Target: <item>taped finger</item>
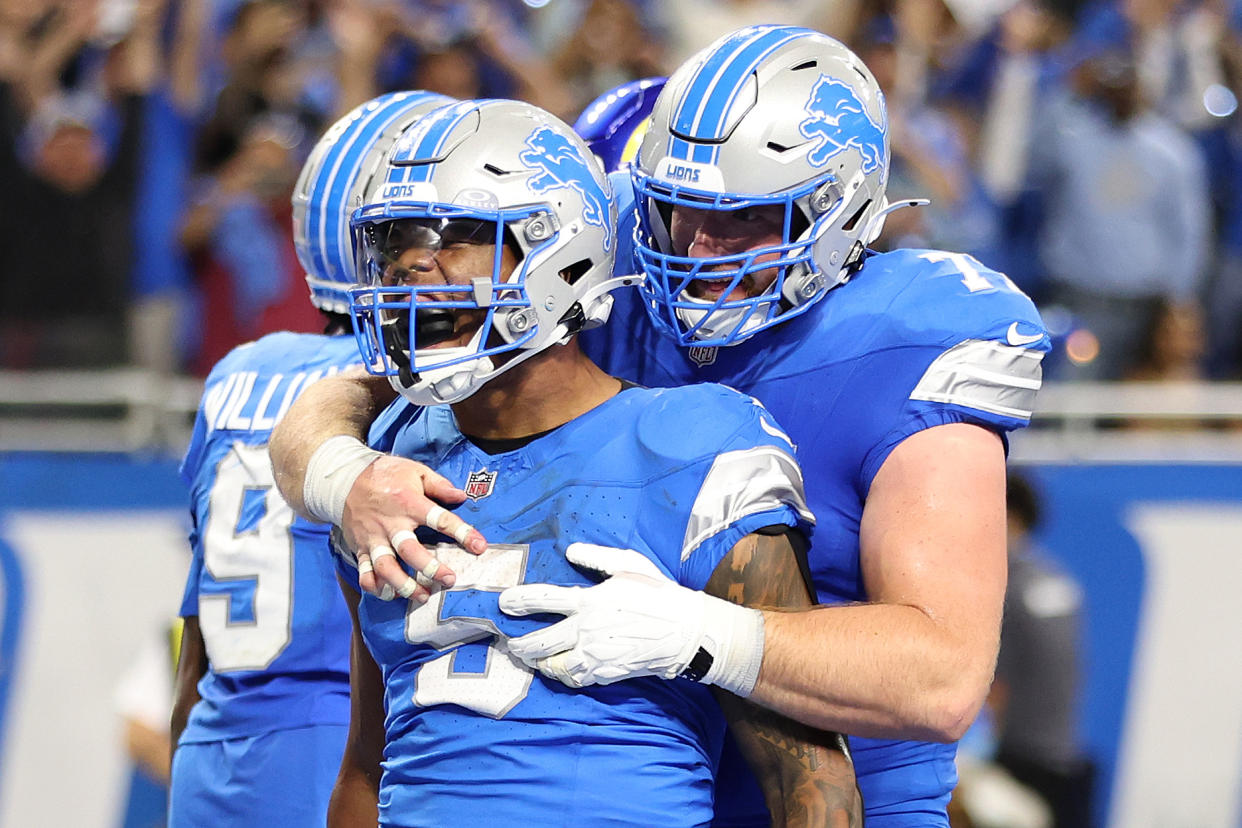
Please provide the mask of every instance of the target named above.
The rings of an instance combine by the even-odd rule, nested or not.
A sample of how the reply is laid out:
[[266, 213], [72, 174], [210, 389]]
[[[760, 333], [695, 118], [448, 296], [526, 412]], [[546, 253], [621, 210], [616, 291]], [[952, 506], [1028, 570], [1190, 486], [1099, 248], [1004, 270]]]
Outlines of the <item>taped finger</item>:
[[425, 524], [431, 528], [443, 532], [446, 525], [445, 521], [451, 515], [448, 511], [438, 505], [432, 505], [428, 510], [426, 515]]
[[358, 572], [360, 576], [373, 572], [373, 565], [369, 556], [364, 554], [358, 557], [357, 566]]
[[399, 548], [401, 544], [408, 540], [413, 540], [417, 542], [417, 537], [415, 533], [407, 529], [396, 531], [390, 538], [391, 546], [395, 549]]
[[383, 557], [396, 557], [394, 550], [390, 546], [379, 545], [371, 549], [369, 554], [373, 568]]
[[[396, 591], [402, 597], [408, 599], [413, 595], [415, 595], [416, 591], [420, 585], [414, 578], [408, 578]], [[425, 594], [419, 594], [422, 603], [428, 599]]]
[[433, 505], [428, 511], [426, 517], [426, 525], [442, 533], [452, 536], [459, 544], [464, 546], [469, 535], [474, 528], [458, 518], [451, 512], [437, 505]]
[[584, 685], [571, 673], [568, 661], [568, 653], [562, 652], [538, 661], [536, 666], [543, 674], [558, 681], [572, 688], [580, 688]]

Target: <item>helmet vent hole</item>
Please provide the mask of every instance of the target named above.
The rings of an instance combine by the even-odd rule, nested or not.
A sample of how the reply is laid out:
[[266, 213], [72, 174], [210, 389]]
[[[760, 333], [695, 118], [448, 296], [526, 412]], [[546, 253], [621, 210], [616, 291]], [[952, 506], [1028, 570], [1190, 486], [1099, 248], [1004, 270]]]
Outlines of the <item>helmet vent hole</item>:
[[560, 271], [560, 275], [563, 280], [570, 285], [573, 285], [594, 266], [592, 260], [588, 258], [585, 258], [573, 263]]
[[779, 142], [769, 141], [766, 145], [768, 149], [778, 153], [783, 153], [790, 150], [791, 146], [778, 143]]
[[852, 232], [868, 207], [872, 201], [866, 200], [842, 227], [845, 232]]
[[506, 171], [489, 163], [483, 165], [484, 170], [496, 176], [501, 176], [506, 175]]
[[799, 71], [811, 68], [814, 68], [818, 66], [818, 60], [810, 60], [792, 67], [790, 71]]

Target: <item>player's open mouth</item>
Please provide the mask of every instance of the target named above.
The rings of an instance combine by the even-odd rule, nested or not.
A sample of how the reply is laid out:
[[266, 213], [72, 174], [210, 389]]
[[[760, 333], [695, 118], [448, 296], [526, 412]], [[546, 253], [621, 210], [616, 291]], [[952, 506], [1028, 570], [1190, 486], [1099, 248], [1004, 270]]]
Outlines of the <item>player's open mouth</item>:
[[429, 350], [461, 347], [469, 342], [481, 323], [484, 312], [470, 309], [429, 308], [420, 307], [418, 311], [417, 346], [418, 350]]
[[747, 278], [736, 282], [733, 276], [716, 279], [708, 279], [702, 278], [693, 280], [686, 290], [692, 297], [703, 300], [715, 301], [728, 294], [728, 298], [733, 300], [746, 298], [748, 289]]

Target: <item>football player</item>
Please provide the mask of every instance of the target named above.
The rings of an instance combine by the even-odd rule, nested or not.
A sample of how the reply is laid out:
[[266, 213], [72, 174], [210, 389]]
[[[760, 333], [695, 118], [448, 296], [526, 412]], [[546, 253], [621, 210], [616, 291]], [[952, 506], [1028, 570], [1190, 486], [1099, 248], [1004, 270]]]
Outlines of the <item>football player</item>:
[[[744, 647], [763, 664], [749, 700], [809, 724], [850, 734], [869, 825], [947, 826], [946, 805], [955, 780], [955, 745], [983, 702], [995, 663], [1005, 582], [1005, 434], [1028, 423], [1049, 341], [1033, 304], [1006, 279], [968, 256], [935, 250], [870, 251], [890, 208], [888, 201], [889, 126], [882, 93], [867, 67], [839, 42], [809, 29], [758, 25], [731, 33], [684, 63], [661, 92], [633, 174], [634, 206], [622, 209], [617, 237], [626, 241], [637, 223], [637, 258], [645, 279], [638, 291], [618, 291], [611, 323], [584, 336], [584, 346], [610, 373], [650, 386], [719, 381], [762, 400], [799, 447], [810, 505], [819, 519], [809, 560], [820, 607], [806, 612], [763, 612], [764, 628]], [[679, 652], [733, 659], [705, 642], [701, 598], [669, 583], [644, 583], [643, 597], [609, 590], [607, 583], [575, 594], [565, 623], [510, 642], [510, 651], [575, 687], [652, 674], [642, 663], [652, 638], [628, 634], [638, 619], [662, 615], [663, 641]], [[307, 402], [290, 468], [325, 459], [305, 481], [291, 474], [285, 495], [304, 506], [306, 492], [326, 485], [358, 531], [379, 540], [424, 521], [432, 502], [419, 493], [421, 468], [371, 456], [329, 479], [334, 463], [324, 435], [363, 433], [342, 417], [331, 423]], [[523, 585], [506, 594], [504, 605], [515, 612], [562, 611], [567, 599], [553, 586]], [[736, 801], [744, 786], [727, 783], [718, 800], [720, 824], [767, 824], [761, 810]], [[344, 381], [311, 390], [328, 401], [361, 394]], [[400, 549], [414, 566], [425, 560], [424, 550]], [[400, 581], [401, 573], [385, 566], [382, 581]]]
[[235, 349], [210, 372], [181, 474], [191, 489], [193, 559], [181, 609], [184, 625], [172, 729], [174, 751], [170, 800], [170, 826], [241, 825], [322, 825], [343, 749], [348, 722], [349, 617], [328, 568], [327, 526], [297, 517], [275, 490], [266, 446], [272, 428], [300, 391], [320, 377], [361, 362], [347, 314], [346, 288], [355, 282], [346, 210], [364, 169], [371, 168], [405, 126], [447, 98], [415, 92], [390, 94], [365, 103], [341, 119], [322, 138], [306, 162], [293, 196], [295, 241], [314, 303], [326, 316], [325, 335], [278, 332]]
[[[676, 672], [572, 692], [509, 653], [507, 637], [547, 625], [548, 619], [511, 619], [497, 607], [500, 590], [521, 583], [555, 584], [571, 597], [609, 573], [610, 590], [656, 583], [720, 595], [710, 630], [731, 632], [737, 612], [756, 623], [758, 617], [728, 600], [772, 606], [810, 606], [810, 597], [792, 541], [809, 523], [792, 445], [757, 401], [718, 385], [648, 391], [599, 370], [576, 345], [578, 332], [604, 323], [612, 303], [608, 292], [634, 279], [612, 276], [616, 217], [607, 179], [583, 141], [565, 124], [529, 103], [494, 100], [451, 103], [424, 116], [397, 141], [352, 223], [362, 286], [352, 291], [352, 310], [365, 360], [413, 405], [399, 405], [376, 424], [375, 443], [433, 468], [469, 495], [457, 513], [495, 541], [477, 557], [448, 542], [455, 529], [429, 514], [426, 526], [366, 549], [367, 561], [343, 551], [338, 568], [355, 620], [352, 727], [330, 825], [438, 826], [519, 825], [707, 825], [712, 818], [713, 775], [725, 723], [715, 699], [700, 677], [745, 696], [759, 663], [733, 662], [734, 674], [716, 677], [705, 656], [666, 653]], [[859, 824], [862, 812], [847, 754], [838, 738], [783, 720], [723, 692], [724, 708], [776, 811], [787, 825]], [[434, 557], [396, 584], [401, 601], [360, 589], [362, 570], [397, 561], [393, 550], [414, 539]], [[431, 581], [447, 565], [455, 575], [448, 590]], [[600, 549], [612, 560], [602, 572], [595, 557]]]

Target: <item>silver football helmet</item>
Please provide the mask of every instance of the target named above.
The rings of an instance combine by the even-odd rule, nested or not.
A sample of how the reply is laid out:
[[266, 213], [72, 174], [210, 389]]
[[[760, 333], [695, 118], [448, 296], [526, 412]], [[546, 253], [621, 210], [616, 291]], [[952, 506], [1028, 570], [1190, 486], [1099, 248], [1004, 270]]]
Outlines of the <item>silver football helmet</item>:
[[[764, 25], [745, 28], [723, 37], [691, 58], [672, 76], [658, 99], [632, 175], [637, 199], [636, 255], [645, 275], [645, 304], [656, 325], [685, 345], [730, 345], [805, 311], [834, 286], [846, 280], [868, 244], [880, 233], [888, 206], [885, 195], [890, 161], [889, 131], [884, 97], [868, 67], [844, 45], [821, 33], [798, 27]], [[721, 256], [691, 257], [686, 249], [674, 249], [670, 227], [675, 209], [737, 211], [767, 205], [784, 207], [781, 243]], [[777, 277], [764, 289], [741, 300], [727, 297], [750, 274], [773, 270]], [[695, 298], [688, 289], [694, 279], [733, 280], [713, 299]]]
[[[609, 291], [638, 277], [611, 278], [615, 248], [615, 204], [607, 177], [586, 144], [563, 122], [535, 106], [515, 101], [485, 100], [448, 104], [426, 115], [404, 133], [381, 164], [365, 203], [352, 215], [353, 240], [361, 285], [351, 290], [351, 311], [363, 356], [373, 373], [386, 375], [398, 391], [416, 404], [442, 404], [463, 400], [496, 375], [585, 328], [604, 323], [612, 306]], [[469, 245], [490, 255], [467, 266], [460, 264]]]
[[297, 256], [305, 272], [313, 304], [322, 310], [343, 314], [348, 312], [349, 302], [348, 290], [356, 284], [348, 220], [369, 183], [366, 173], [383, 158], [401, 132], [423, 114], [452, 100], [444, 96], [422, 91], [404, 91], [382, 95], [355, 108], [333, 124], [315, 145], [302, 168], [292, 196], [294, 242]]

